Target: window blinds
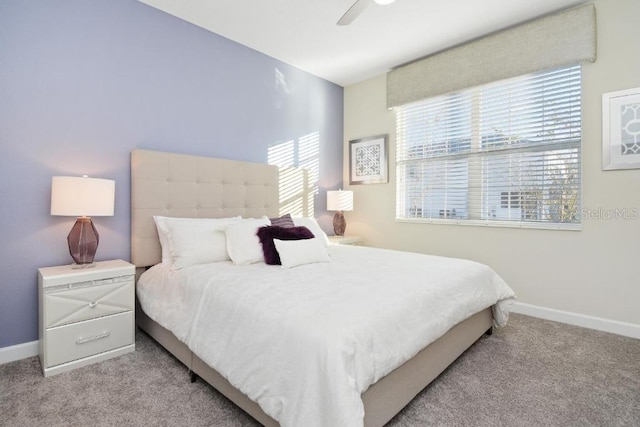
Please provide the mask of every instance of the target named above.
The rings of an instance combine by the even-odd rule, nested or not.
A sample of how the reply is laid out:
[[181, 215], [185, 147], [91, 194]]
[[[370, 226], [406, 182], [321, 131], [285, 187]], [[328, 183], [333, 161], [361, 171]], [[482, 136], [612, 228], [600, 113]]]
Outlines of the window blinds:
[[587, 4], [540, 18], [494, 34], [463, 44], [394, 69], [387, 76], [387, 107], [391, 108], [431, 97], [526, 74], [578, 63], [582, 61], [594, 61], [596, 56], [596, 18], [594, 4]]
[[527, 224], [560, 224], [566, 229], [580, 222], [581, 66], [575, 65], [523, 76], [417, 102], [396, 108], [397, 144], [397, 193], [396, 218], [403, 220], [434, 220], [501, 222]]

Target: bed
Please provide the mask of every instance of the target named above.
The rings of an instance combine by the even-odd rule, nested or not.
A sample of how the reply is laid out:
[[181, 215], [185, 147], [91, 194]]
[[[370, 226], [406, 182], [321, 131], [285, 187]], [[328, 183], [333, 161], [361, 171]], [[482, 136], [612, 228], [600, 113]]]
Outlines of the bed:
[[[189, 297], [211, 307], [223, 300], [216, 309], [198, 309], [188, 326], [176, 327], [171, 319], [171, 306], [165, 313], [149, 300], [149, 288], [162, 288], [161, 282], [172, 274], [163, 271], [162, 251], [153, 216], [193, 218], [225, 218], [239, 216], [246, 218], [279, 217], [282, 200], [279, 196], [279, 169], [275, 166], [145, 150], [133, 150], [131, 160], [132, 184], [132, 261], [138, 268], [138, 275], [149, 268], [139, 285], [136, 323], [187, 367], [189, 371], [202, 378], [265, 426], [286, 425], [341, 425], [381, 426], [385, 424], [461, 354], [485, 333], [490, 333], [495, 322], [504, 324], [513, 293], [488, 267], [466, 261], [356, 247], [326, 247], [332, 262], [313, 264], [287, 270], [294, 284], [304, 282], [305, 273], [321, 279], [328, 270], [331, 274], [355, 264], [352, 260], [359, 258], [364, 268], [374, 272], [381, 263], [376, 257], [399, 263], [423, 264], [425, 274], [436, 271], [469, 270], [479, 271], [487, 281], [497, 283], [497, 293], [491, 297], [475, 294], [475, 288], [459, 275], [439, 275], [451, 278], [449, 287], [469, 296], [462, 314], [456, 313], [452, 325], [442, 325], [437, 320], [426, 335], [418, 350], [404, 349], [405, 359], [397, 366], [390, 364], [374, 373], [367, 372], [348, 375], [327, 386], [331, 393], [315, 388], [317, 381], [299, 387], [308, 397], [300, 403], [293, 404], [279, 395], [271, 396], [279, 385], [260, 382], [266, 374], [259, 371], [259, 365], [273, 359], [297, 356], [291, 363], [307, 358], [306, 353], [295, 354], [296, 348], [284, 350], [288, 342], [307, 341], [306, 335], [298, 335], [293, 339], [283, 339], [266, 328], [257, 335], [250, 335], [273, 313], [279, 313], [279, 306], [262, 305], [263, 301], [278, 292], [296, 293], [300, 288], [285, 281], [279, 267], [256, 264], [238, 268], [229, 262], [197, 265], [183, 269], [192, 273], [174, 274], [175, 281], [165, 286], [171, 302], [186, 292], [202, 292]], [[345, 324], [365, 312], [375, 324], [368, 344], [377, 343], [397, 334], [384, 334], [385, 324], [376, 317], [379, 306], [385, 306], [383, 297], [372, 290], [367, 292], [363, 269], [350, 279], [364, 292], [357, 298], [373, 298], [362, 310], [345, 310]], [[217, 324], [234, 317], [247, 318], [255, 314], [242, 311], [257, 305], [262, 306], [255, 313], [257, 317], [246, 331], [241, 326], [233, 326], [240, 336], [251, 337], [238, 342], [239, 348], [216, 348], [216, 340], [203, 340], [202, 335], [210, 334], [226, 346], [236, 345], [225, 327], [205, 334], [200, 332], [207, 323]], [[256, 364], [250, 357], [238, 366], [218, 360], [226, 354], [241, 357], [245, 353], [265, 358]], [[260, 277], [267, 294], [255, 294], [256, 287], [245, 286], [252, 277]], [[242, 297], [232, 300], [220, 293], [224, 283], [232, 283], [232, 290]], [[318, 310], [317, 306], [306, 305], [301, 292], [295, 306], [304, 307], [304, 314]], [[198, 276], [207, 286], [179, 286]], [[353, 404], [343, 405], [351, 391], [348, 386], [359, 392]], [[309, 406], [310, 413], [296, 413], [290, 407]], [[356, 352], [362, 360], [376, 359], [367, 351]], [[312, 289], [336, 285], [326, 278]], [[259, 353], [247, 346], [252, 340], [262, 347]], [[318, 300], [333, 297], [341, 288], [337, 287], [327, 296], [317, 296]], [[282, 386], [294, 393], [296, 384], [290, 381]], [[325, 368], [338, 366], [345, 357], [341, 355], [333, 365], [321, 365]], [[311, 323], [295, 330], [301, 334], [312, 327]], [[309, 356], [310, 365], [318, 365], [317, 355]], [[311, 376], [322, 378], [321, 374], [313, 373], [314, 366], [307, 366]], [[379, 271], [376, 275], [388, 278], [389, 271]], [[328, 304], [340, 305], [341, 299], [333, 299]], [[393, 346], [403, 346], [405, 341], [395, 341]], [[287, 366], [278, 376], [286, 377]], [[291, 372], [291, 378], [299, 378], [299, 373]], [[421, 292], [417, 286], [411, 292]], [[277, 304], [281, 298], [271, 298]], [[396, 331], [406, 329], [396, 326]]]

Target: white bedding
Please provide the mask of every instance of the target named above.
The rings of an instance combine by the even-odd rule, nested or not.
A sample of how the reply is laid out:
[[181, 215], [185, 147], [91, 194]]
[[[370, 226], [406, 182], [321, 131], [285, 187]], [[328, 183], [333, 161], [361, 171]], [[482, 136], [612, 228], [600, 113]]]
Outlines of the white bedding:
[[457, 323], [494, 304], [494, 319], [498, 326], [505, 325], [514, 293], [491, 268], [472, 261], [353, 246], [329, 246], [330, 263], [304, 265], [290, 270], [261, 263], [245, 266], [235, 266], [229, 261], [192, 266], [172, 272], [160, 264], [145, 272], [139, 280], [137, 291], [143, 310], [158, 323], [171, 331], [203, 360], [228, 379], [231, 384], [258, 403], [265, 412], [285, 426], [362, 426], [364, 413], [361, 395], [369, 386], [402, 364]]

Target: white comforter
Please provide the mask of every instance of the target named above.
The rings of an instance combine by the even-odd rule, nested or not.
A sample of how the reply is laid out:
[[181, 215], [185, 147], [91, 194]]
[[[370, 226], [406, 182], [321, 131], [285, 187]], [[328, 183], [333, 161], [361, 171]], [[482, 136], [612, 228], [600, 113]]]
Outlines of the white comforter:
[[172, 272], [160, 265], [149, 270], [140, 279], [137, 289], [142, 308], [154, 320], [171, 331], [191, 348], [193, 352], [228, 379], [230, 383], [257, 402], [265, 412], [285, 426], [359, 426], [363, 424], [364, 411], [361, 395], [370, 385], [402, 364], [457, 323], [494, 304], [494, 318], [497, 325], [505, 324], [514, 293], [496, 273], [487, 266], [472, 261], [361, 247], [329, 246], [331, 263], [305, 265], [288, 270], [260, 263], [247, 266], [233, 266], [229, 261], [195, 266]]

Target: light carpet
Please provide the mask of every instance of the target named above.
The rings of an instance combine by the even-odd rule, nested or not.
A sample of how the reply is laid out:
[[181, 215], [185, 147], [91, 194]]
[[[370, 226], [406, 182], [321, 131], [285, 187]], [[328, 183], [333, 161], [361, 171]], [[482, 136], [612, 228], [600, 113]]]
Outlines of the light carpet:
[[[640, 340], [514, 314], [506, 327], [480, 339], [390, 422], [388, 426], [640, 426]], [[44, 379], [37, 357], [0, 365], [0, 426], [254, 426], [259, 424], [201, 380], [190, 384], [186, 368], [144, 333], [136, 331], [136, 352]]]

